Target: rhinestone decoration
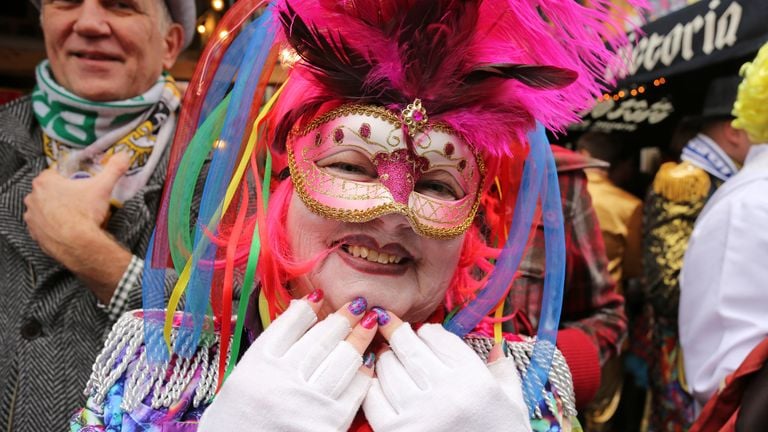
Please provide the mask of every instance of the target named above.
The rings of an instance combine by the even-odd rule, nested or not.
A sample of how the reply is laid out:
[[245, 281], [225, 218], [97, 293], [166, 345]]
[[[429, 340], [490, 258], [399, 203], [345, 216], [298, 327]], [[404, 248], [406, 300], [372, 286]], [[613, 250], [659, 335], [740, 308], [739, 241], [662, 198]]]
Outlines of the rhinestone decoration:
[[417, 98], [414, 102], [408, 105], [401, 113], [403, 123], [407, 126], [408, 134], [412, 137], [414, 137], [425, 129], [428, 121], [428, 117], [425, 109], [422, 107], [421, 100]]
[[335, 143], [338, 144], [342, 143], [344, 139], [344, 132], [341, 127], [337, 128], [333, 131], [333, 138]]
[[371, 132], [371, 126], [367, 123], [363, 123], [360, 127], [359, 132], [362, 137], [366, 139], [370, 138]]

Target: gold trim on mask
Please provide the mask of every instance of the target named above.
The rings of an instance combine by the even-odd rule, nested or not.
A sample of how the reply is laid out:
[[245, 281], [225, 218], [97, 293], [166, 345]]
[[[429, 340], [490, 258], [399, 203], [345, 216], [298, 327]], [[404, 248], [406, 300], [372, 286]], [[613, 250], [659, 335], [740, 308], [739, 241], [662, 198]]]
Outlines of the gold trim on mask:
[[[337, 118], [352, 115], [365, 115], [380, 119], [391, 123], [394, 125], [399, 125], [403, 124], [402, 120], [394, 113], [384, 107], [371, 105], [351, 104], [345, 104], [326, 113], [314, 119], [305, 127], [301, 129], [295, 128], [290, 133], [288, 138], [305, 136], [310, 132], [318, 128], [322, 125]], [[449, 125], [441, 122], [430, 122], [428, 129], [449, 134], [460, 137]], [[473, 153], [477, 154], [472, 146]], [[481, 159], [477, 158], [478, 162]]]

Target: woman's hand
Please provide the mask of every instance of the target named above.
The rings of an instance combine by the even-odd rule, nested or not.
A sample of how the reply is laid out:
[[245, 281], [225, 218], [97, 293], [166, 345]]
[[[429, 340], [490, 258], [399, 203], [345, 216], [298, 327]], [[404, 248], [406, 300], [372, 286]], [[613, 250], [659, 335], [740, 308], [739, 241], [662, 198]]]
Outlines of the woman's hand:
[[511, 359], [501, 358], [488, 366], [458, 337], [436, 324], [425, 324], [416, 332], [396, 317], [391, 315], [391, 321], [386, 324], [380, 319], [379, 330], [388, 341], [392, 349], [381, 353], [376, 363], [376, 376], [363, 404], [365, 415], [375, 431], [440, 431], [453, 430], [531, 431], [526, 405], [523, 401], [520, 381]]
[[322, 300], [322, 291], [316, 291], [305, 300], [293, 300], [287, 310], [267, 328], [248, 350], [201, 419], [199, 430], [232, 432], [249, 430], [270, 431], [334, 431], [347, 430], [359, 408], [371, 382], [372, 370], [362, 365], [362, 354], [375, 336], [378, 316], [373, 312], [366, 313], [365, 299], [359, 298], [315, 324]]

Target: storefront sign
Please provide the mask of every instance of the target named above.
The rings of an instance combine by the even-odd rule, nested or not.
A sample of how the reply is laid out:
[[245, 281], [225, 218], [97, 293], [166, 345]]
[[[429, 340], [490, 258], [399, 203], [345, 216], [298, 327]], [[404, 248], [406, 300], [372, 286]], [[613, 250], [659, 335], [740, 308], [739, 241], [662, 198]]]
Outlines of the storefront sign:
[[[633, 48], [627, 47], [620, 51], [622, 57], [629, 60], [629, 67], [623, 71], [615, 68], [609, 73], [620, 79], [620, 85], [629, 83], [648, 82], [660, 76], [666, 76], [689, 71], [709, 65], [745, 56], [757, 51], [760, 46], [768, 40], [768, 26], [765, 21], [768, 11], [768, 0], [704, 0], [661, 18], [643, 27], [640, 38]], [[636, 34], [631, 34], [630, 38], [636, 38]]]
[[581, 123], [571, 126], [568, 130], [575, 131], [584, 131], [588, 130], [606, 132], [635, 132], [640, 127], [657, 124], [663, 121], [675, 112], [672, 104], [667, 98], [663, 98], [658, 101], [651, 103], [643, 99], [633, 98], [617, 102], [611, 100], [600, 102], [590, 111], [583, 114]]

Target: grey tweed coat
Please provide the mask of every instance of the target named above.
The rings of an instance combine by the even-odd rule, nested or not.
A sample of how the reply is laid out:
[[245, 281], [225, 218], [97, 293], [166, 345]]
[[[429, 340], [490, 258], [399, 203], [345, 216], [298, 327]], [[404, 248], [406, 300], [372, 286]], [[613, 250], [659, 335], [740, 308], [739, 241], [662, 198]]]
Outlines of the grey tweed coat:
[[[31, 181], [47, 166], [42, 150], [41, 134], [32, 113], [30, 99], [26, 97], [0, 107], [0, 431], [32, 432], [68, 430], [68, 417], [76, 409], [83, 406], [85, 399], [82, 393], [94, 360], [111, 325], [105, 312], [97, 308], [97, 298], [68, 271], [44, 253], [30, 237], [23, 219], [24, 208], [23, 199], [31, 190]], [[113, 213], [107, 228], [115, 238], [139, 257], [143, 257], [152, 231], [167, 167], [167, 152], [147, 185], [122, 208]], [[129, 309], [140, 307], [141, 295], [137, 292], [132, 294]]]

